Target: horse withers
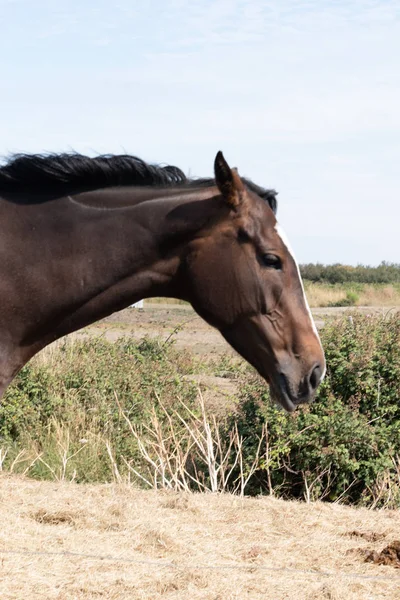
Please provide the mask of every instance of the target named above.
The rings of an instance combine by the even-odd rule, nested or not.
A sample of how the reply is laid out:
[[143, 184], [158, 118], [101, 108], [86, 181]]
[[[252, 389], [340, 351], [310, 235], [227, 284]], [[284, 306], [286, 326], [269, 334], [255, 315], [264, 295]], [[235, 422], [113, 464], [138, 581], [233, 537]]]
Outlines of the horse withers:
[[299, 270], [287, 240], [276, 220], [276, 194], [240, 177], [219, 151], [214, 162], [215, 179], [188, 179], [178, 167], [150, 165], [133, 156], [103, 156], [91, 158], [75, 154], [47, 155], [18, 155], [0, 169], [0, 382], [1, 394], [24, 364], [46, 345], [67, 334], [147, 297], [166, 296], [189, 301], [200, 316], [219, 330], [229, 344], [253, 366], [269, 384], [274, 399], [289, 412], [302, 403], [311, 401], [325, 373], [324, 353], [306, 300]]

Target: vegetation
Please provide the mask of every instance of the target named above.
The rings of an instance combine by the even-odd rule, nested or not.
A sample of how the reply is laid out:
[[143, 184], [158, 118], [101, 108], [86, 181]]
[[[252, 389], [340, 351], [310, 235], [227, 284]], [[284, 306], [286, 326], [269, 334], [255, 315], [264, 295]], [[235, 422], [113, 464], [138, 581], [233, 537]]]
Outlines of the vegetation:
[[157, 397], [162, 397], [168, 407], [181, 395], [191, 405], [197, 394], [195, 385], [181, 376], [192, 373], [193, 363], [191, 355], [174, 353], [171, 343], [164, 344], [145, 339], [138, 343], [125, 338], [114, 343], [98, 339], [81, 342], [64, 343], [57, 349], [49, 351], [23, 368], [14, 385], [9, 388], [0, 409], [0, 432], [4, 466], [13, 465], [13, 470], [28, 470], [30, 476], [38, 478], [74, 479], [79, 482], [106, 481], [113, 479], [113, 469], [107, 448], [108, 442], [117, 456], [125, 456], [134, 461], [138, 454], [137, 445], [121, 412], [120, 406], [133, 424], [142, 424], [150, 421], [153, 405]]
[[[351, 282], [338, 284], [324, 283], [315, 283], [304, 279], [304, 285], [308, 301], [311, 307], [341, 307], [354, 306], [379, 307], [387, 307], [400, 306], [400, 283], [388, 284], [368, 284]], [[179, 300], [164, 298], [152, 298], [145, 301], [145, 305], [160, 304], [176, 304], [189, 306], [189, 304]]]
[[[400, 305], [400, 264], [382, 262], [378, 267], [372, 267], [360, 265], [355, 267], [341, 264], [328, 265], [318, 264], [302, 264], [300, 268], [309, 303], [311, 307], [374, 306], [389, 306]], [[186, 302], [164, 298], [152, 298], [145, 301], [146, 304], [165, 303], [187, 304]]]
[[268, 458], [253, 480], [253, 493], [265, 491], [287, 498], [301, 498], [339, 500], [354, 504], [400, 506], [400, 320], [396, 317], [365, 317], [353, 315], [349, 318], [331, 322], [323, 331], [323, 342], [329, 369], [316, 402], [288, 417], [266, 401], [265, 391], [256, 378], [246, 383], [238, 426], [248, 442], [246, 447], [249, 457], [254, 456], [256, 445], [255, 440], [262, 430], [263, 422], [267, 422], [269, 451]]
[[376, 511], [317, 502], [313, 505], [270, 498], [238, 498], [229, 494], [155, 493], [124, 485], [69, 485], [0, 475], [2, 520], [1, 531], [1, 600], [180, 600], [266, 600], [399, 600], [399, 561], [393, 556], [390, 567], [364, 561], [372, 553], [378, 558], [400, 535], [400, 511]]
[[400, 264], [382, 262], [379, 266], [373, 267], [361, 265], [353, 266], [338, 264], [330, 265], [326, 265], [318, 263], [314, 264], [304, 264], [299, 267], [303, 278], [314, 283], [322, 283], [339, 284], [348, 283], [381, 284], [400, 283]]
[[[400, 506], [400, 319], [396, 316], [365, 316], [355, 315], [327, 323], [322, 333], [329, 369], [316, 403], [288, 415], [271, 404], [265, 384], [243, 363], [226, 355], [204, 364], [187, 352], [177, 352], [171, 340], [166, 344], [145, 339], [138, 343], [126, 339], [112, 344], [100, 339], [63, 344], [43, 354], [23, 369], [0, 407], [0, 469], [22, 472], [39, 479], [75, 480], [79, 482], [132, 481], [147, 486], [180, 489], [225, 489], [252, 494], [266, 493], [285, 498], [321, 499], [373, 506]], [[233, 379], [237, 384], [238, 394], [213, 418], [192, 376], [200, 373]]]

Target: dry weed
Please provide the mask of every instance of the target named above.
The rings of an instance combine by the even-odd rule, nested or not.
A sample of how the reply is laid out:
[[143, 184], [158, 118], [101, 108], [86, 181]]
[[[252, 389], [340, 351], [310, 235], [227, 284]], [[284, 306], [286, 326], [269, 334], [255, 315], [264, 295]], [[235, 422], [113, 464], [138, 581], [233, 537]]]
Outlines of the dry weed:
[[347, 532], [345, 535], [346, 535], [353, 538], [353, 537], [365, 539], [366, 541], [373, 542], [379, 541], [385, 538], [387, 534], [375, 532], [361, 531], [352, 530], [354, 531]]
[[[92, 600], [102, 598], [109, 600], [180, 600], [188, 598], [192, 600], [266, 600], [393, 600], [400, 597], [400, 575], [398, 569], [365, 562], [365, 555], [353, 551], [355, 538], [368, 549], [382, 551], [382, 542], [373, 536], [387, 531], [388, 545], [400, 529], [400, 513], [396, 511], [357, 509], [337, 505], [288, 502], [269, 497], [244, 499], [226, 494], [169, 494], [152, 491], [142, 491], [119, 485], [80, 485], [63, 482], [37, 482], [20, 477], [0, 475], [0, 507], [3, 518], [0, 533], [0, 564], [1, 600], [42, 600]], [[118, 530], [106, 529], [110, 522], [119, 523]]]
[[173, 552], [176, 552], [179, 548], [179, 544], [167, 533], [163, 530], [154, 528], [150, 525], [142, 525], [137, 529], [138, 541], [134, 548], [134, 549], [144, 554], [161, 558], [169, 555]]
[[49, 511], [45, 509], [40, 509], [31, 515], [32, 519], [36, 521], [41, 524], [54, 525], [64, 525], [77, 526], [82, 519], [82, 514], [68, 511], [61, 510], [57, 511]]
[[159, 503], [162, 508], [167, 508], [175, 510], [182, 510], [187, 511], [189, 510], [194, 511], [190, 504], [190, 494], [184, 493], [179, 493], [169, 492], [171, 493], [166, 492], [164, 497], [160, 494], [161, 498]]
[[[382, 307], [396, 306], [400, 305], [400, 290], [391, 285], [382, 286], [370, 285], [366, 284], [358, 287], [356, 293], [358, 297], [357, 306]], [[307, 282], [305, 287], [307, 297], [310, 307], [314, 308], [331, 306], [340, 301], [346, 299], [346, 295], [349, 288], [339, 285], [341, 284], [333, 285]]]

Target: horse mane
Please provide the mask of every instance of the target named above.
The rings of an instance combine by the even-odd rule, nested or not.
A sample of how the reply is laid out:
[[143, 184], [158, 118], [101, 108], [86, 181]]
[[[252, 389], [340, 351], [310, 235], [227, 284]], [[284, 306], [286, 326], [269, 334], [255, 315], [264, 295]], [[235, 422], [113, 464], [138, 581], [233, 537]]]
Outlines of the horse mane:
[[[150, 165], [138, 157], [127, 155], [101, 155], [93, 158], [75, 153], [63, 153], [61, 154], [18, 154], [11, 157], [7, 163], [0, 168], [0, 192], [15, 194], [27, 193], [35, 195], [42, 194], [68, 193], [79, 189], [87, 191], [102, 188], [122, 186], [150, 186], [169, 187], [185, 185], [189, 187], [207, 187], [215, 184], [215, 180], [211, 178], [205, 179], [189, 179], [179, 167], [171, 166]], [[262, 188], [244, 177], [243, 180], [250, 189], [268, 202], [275, 213], [277, 208], [276, 191]]]

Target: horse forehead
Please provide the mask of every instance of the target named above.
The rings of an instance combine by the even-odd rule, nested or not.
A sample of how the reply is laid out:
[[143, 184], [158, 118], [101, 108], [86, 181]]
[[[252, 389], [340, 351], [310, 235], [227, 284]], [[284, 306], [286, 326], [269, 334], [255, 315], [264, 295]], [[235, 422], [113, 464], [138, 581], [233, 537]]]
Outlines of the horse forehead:
[[259, 212], [258, 214], [254, 215], [254, 222], [256, 226], [256, 229], [262, 237], [269, 241], [272, 245], [276, 246], [276, 242], [280, 243], [281, 239], [276, 230], [277, 222], [276, 218], [271, 209], [267, 209]]
[[265, 235], [268, 234], [277, 237], [275, 229], [277, 222], [276, 218], [271, 208], [267, 202], [255, 194], [251, 194], [251, 202], [242, 213], [241, 217], [244, 225], [252, 224], [258, 232]]

